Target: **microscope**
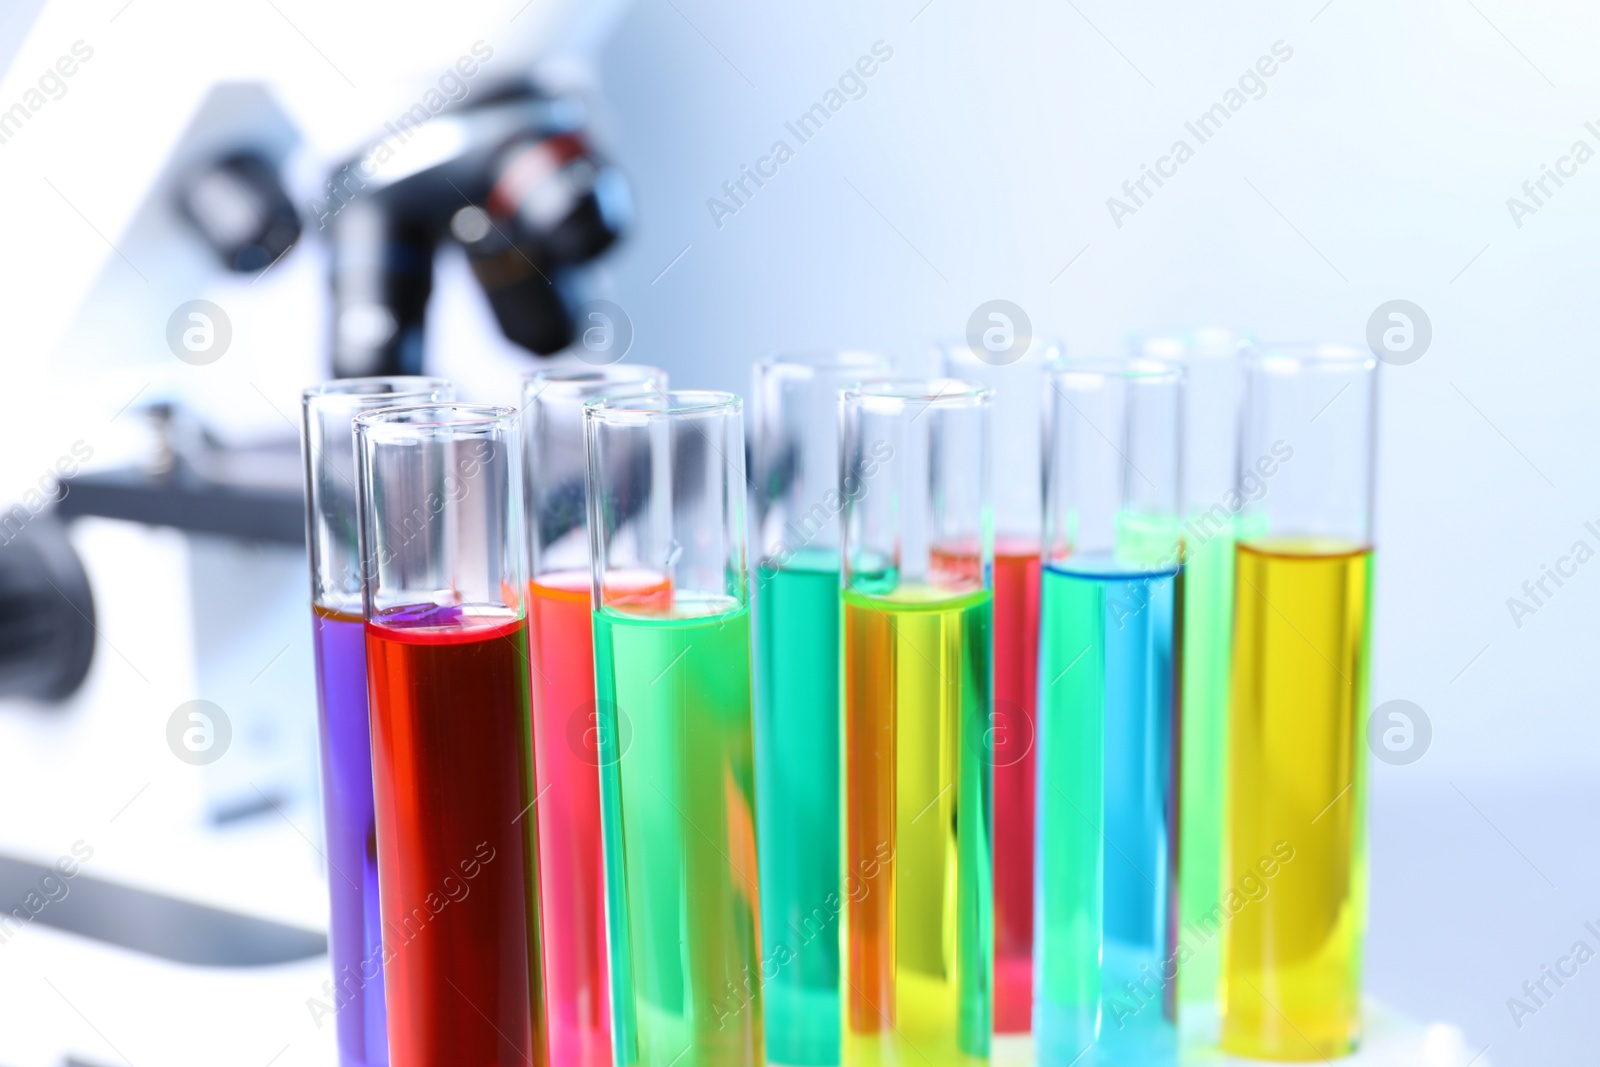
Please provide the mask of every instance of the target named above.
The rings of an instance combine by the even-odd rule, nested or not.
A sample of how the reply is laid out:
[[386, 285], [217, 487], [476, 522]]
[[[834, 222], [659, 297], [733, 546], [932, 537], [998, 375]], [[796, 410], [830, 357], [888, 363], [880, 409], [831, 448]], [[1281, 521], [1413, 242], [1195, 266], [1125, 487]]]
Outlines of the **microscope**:
[[[336, 376], [422, 373], [424, 318], [432, 289], [434, 256], [442, 240], [459, 241], [505, 337], [534, 354], [549, 355], [569, 346], [573, 338], [573, 269], [595, 259], [616, 241], [631, 215], [627, 188], [620, 174], [593, 152], [585, 136], [581, 109], [573, 100], [547, 96], [528, 83], [506, 87], [412, 128], [396, 127], [334, 173], [317, 223], [329, 227], [333, 305], [331, 351]], [[400, 153], [393, 143], [403, 137], [414, 142]]]
[[[167, 217], [226, 274], [257, 280], [316, 235], [326, 241], [329, 370], [334, 377], [424, 373], [428, 363], [423, 340], [437, 257], [449, 242], [460, 246], [499, 329], [511, 343], [538, 358], [559, 352], [573, 341], [578, 271], [615, 244], [631, 216], [628, 189], [620, 173], [591, 147], [579, 103], [517, 79], [433, 113], [419, 104], [333, 169], [319, 192], [298, 209], [287, 185], [285, 118], [241, 87], [222, 87], [234, 97], [208, 109], [217, 115], [257, 115], [247, 126], [280, 129], [255, 143], [229, 136], [228, 123], [200, 112], [198, 142], [170, 175]], [[141, 408], [160, 444], [145, 463], [71, 478], [56, 510], [63, 518], [99, 516], [175, 528], [190, 534], [190, 586], [198, 591], [233, 587], [239, 597], [194, 596], [196, 661], [207, 697], [249, 711], [243, 734], [261, 741], [254, 752], [207, 771], [211, 820], [227, 823], [314, 792], [314, 739], [307, 728], [285, 729], [280, 707], [311, 706], [309, 652], [293, 641], [280, 673], [293, 690], [273, 693], [244, 666], [258, 656], [259, 633], [302, 621], [304, 519], [298, 441], [287, 436], [231, 442], [199, 406], [164, 397]], [[242, 597], [256, 606], [254, 626], [242, 632], [224, 607]], [[210, 311], [190, 312], [198, 343], [214, 338]], [[0, 557], [0, 597], [4, 594], [6, 564], [22, 556]], [[4, 645], [0, 641], [0, 696], [5, 692]], [[60, 609], [54, 626], [78, 634]]]
[[[433, 288], [434, 260], [442, 242], [454, 239], [463, 249], [505, 338], [540, 357], [558, 352], [573, 341], [574, 270], [598, 257], [616, 242], [631, 215], [627, 186], [620, 173], [594, 152], [585, 135], [582, 109], [575, 100], [545, 94], [531, 83], [518, 81], [422, 121], [409, 112], [335, 170], [305, 213], [328, 240], [332, 304], [330, 348], [333, 374], [338, 377], [423, 373], [425, 318]], [[271, 160], [258, 150], [236, 150], [203, 164], [178, 186], [178, 210], [228, 270], [246, 274], [263, 271], [292, 249], [303, 230]]]

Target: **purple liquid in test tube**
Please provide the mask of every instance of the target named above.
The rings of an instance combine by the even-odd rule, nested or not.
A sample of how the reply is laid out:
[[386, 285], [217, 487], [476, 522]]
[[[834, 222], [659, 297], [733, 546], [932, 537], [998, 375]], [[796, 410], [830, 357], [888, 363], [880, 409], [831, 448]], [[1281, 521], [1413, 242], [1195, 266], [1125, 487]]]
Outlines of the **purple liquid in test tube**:
[[379, 909], [363, 620], [313, 605], [313, 629], [320, 711], [319, 729], [326, 844], [331, 909], [330, 938], [342, 1064], [348, 1067], [387, 1063], [386, 1023], [381, 956], [381, 920]]
[[362, 412], [398, 405], [452, 399], [451, 386], [443, 380], [418, 377], [344, 379], [308, 389], [303, 395], [303, 447], [305, 453], [313, 628], [319, 708], [320, 760], [330, 903], [329, 941], [340, 1067], [386, 1067], [388, 1061], [364, 633], [356, 527], [357, 504], [352, 419]]

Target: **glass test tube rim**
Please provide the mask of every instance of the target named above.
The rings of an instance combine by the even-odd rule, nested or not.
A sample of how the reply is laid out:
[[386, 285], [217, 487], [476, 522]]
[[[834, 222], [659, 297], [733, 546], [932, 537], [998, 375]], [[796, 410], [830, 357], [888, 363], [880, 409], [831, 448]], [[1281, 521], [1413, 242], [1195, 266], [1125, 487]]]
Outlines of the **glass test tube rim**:
[[631, 397], [603, 397], [587, 402], [584, 407], [586, 420], [613, 425], [638, 425], [662, 419], [742, 413], [743, 399], [738, 395], [728, 391], [696, 389], [669, 389], [656, 394]]
[[[1179, 329], [1168, 329], [1142, 334], [1133, 331], [1127, 335], [1128, 354], [1181, 364], [1234, 361], [1251, 348], [1260, 345], [1259, 339], [1252, 331], [1223, 325], [1212, 324]], [[1223, 346], [1207, 343], [1214, 340], [1231, 339], [1231, 344]]]
[[933, 407], [974, 407], [991, 403], [994, 391], [979, 383], [955, 377], [933, 376], [903, 378], [895, 377], [867, 379], [841, 391], [841, 403], [854, 404], [877, 413], [892, 414], [910, 404], [921, 404]]
[[1186, 366], [1179, 360], [1163, 359], [1142, 355], [1129, 356], [1101, 356], [1065, 357], [1051, 362], [1045, 370], [1052, 385], [1063, 378], [1081, 377], [1106, 381], [1117, 379], [1144, 383], [1161, 384], [1182, 381], [1187, 375]]
[[355, 420], [358, 432], [363, 432], [368, 440], [387, 444], [428, 439], [448, 438], [453, 436], [466, 437], [500, 428], [506, 420], [516, 418], [519, 413], [517, 408], [498, 405], [471, 404], [456, 402], [429, 402], [431, 403], [385, 407], [362, 413]]
[[1269, 373], [1350, 373], [1360, 370], [1376, 369], [1377, 359], [1369, 351], [1338, 342], [1268, 342], [1249, 344], [1241, 348], [1239, 358], [1245, 367]]
[[545, 368], [526, 373], [520, 378], [524, 410], [534, 400], [546, 392], [558, 394], [562, 399], [582, 399], [618, 386], [639, 385], [644, 395], [665, 391], [652, 383], [667, 381], [665, 369], [653, 365], [619, 363], [600, 366]]
[[[342, 399], [347, 399], [352, 406], [362, 406], [363, 401], [371, 402], [394, 396], [419, 395], [436, 390], [453, 388], [452, 382], [447, 378], [423, 375], [382, 375], [334, 379], [306, 387], [301, 392], [302, 405], [309, 405], [318, 400], [333, 404]], [[405, 388], [383, 388], [403, 385]]]

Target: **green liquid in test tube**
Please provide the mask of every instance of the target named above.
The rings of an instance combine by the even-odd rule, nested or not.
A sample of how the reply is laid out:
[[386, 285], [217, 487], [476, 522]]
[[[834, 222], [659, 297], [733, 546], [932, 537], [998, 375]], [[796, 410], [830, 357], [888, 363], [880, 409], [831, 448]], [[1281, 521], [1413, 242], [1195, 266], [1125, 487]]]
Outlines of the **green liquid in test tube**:
[[1178, 974], [1179, 1025], [1188, 1041], [1213, 1044], [1217, 1035], [1217, 996], [1221, 962], [1221, 938], [1212, 929], [1215, 908], [1224, 893], [1222, 863], [1227, 764], [1235, 544], [1243, 501], [1237, 490], [1237, 427], [1241, 337], [1232, 330], [1213, 327], [1144, 339], [1137, 347], [1144, 356], [1181, 363], [1186, 371], [1188, 399], [1183, 443], [1184, 593], [1182, 610], [1181, 733], [1179, 741], [1179, 936], [1191, 952]]
[[742, 402], [732, 394], [674, 391], [644, 397], [603, 399], [585, 407], [585, 425], [602, 823], [615, 1063], [620, 1067], [761, 1067], [765, 1062], [763, 981], [772, 963], [762, 955], [755, 807], [750, 615], [746, 576]]

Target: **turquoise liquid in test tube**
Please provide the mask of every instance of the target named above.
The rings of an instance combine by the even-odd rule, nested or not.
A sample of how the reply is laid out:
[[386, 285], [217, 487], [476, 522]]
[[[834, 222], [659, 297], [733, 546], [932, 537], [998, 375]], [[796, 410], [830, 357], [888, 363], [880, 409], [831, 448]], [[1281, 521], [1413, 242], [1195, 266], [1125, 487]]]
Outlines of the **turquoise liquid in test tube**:
[[1154, 1065], [1176, 1062], [1175, 983], [1178, 964], [1174, 922], [1177, 813], [1175, 747], [1182, 577], [1178, 520], [1183, 382], [1179, 368], [1150, 360], [1054, 363], [1046, 399], [1045, 516], [1037, 786], [1037, 862], [1035, 1030], [1041, 1064]]
[[755, 494], [758, 827], [760, 831], [764, 950], [769, 955], [781, 945], [794, 957], [770, 974], [765, 987], [769, 1060], [790, 1067], [822, 1067], [840, 1061], [839, 914], [842, 904], [839, 869], [840, 516], [847, 497], [870, 491], [871, 468], [857, 471], [841, 485], [838, 423], [841, 389], [890, 372], [886, 357], [849, 351], [770, 357], [756, 366], [752, 394], [752, 478]]

